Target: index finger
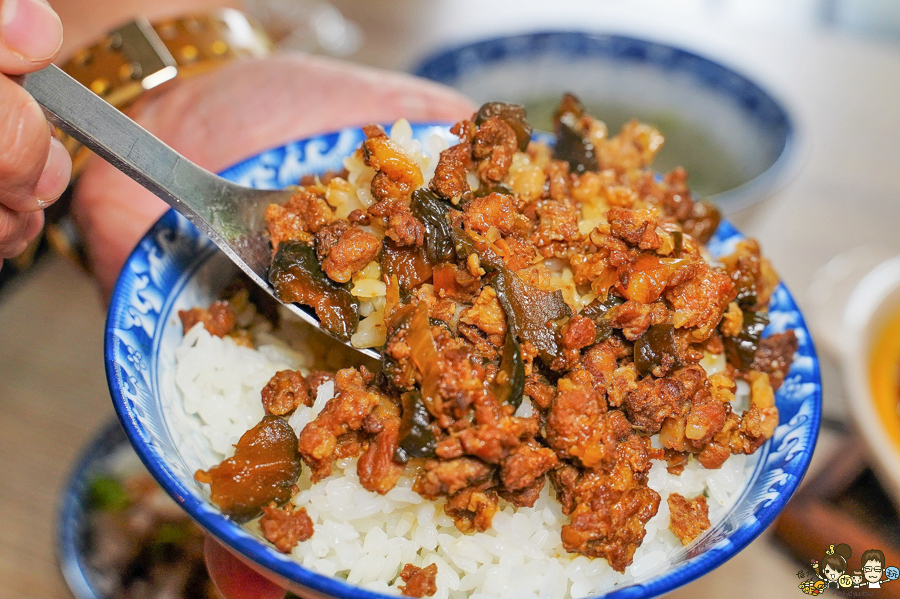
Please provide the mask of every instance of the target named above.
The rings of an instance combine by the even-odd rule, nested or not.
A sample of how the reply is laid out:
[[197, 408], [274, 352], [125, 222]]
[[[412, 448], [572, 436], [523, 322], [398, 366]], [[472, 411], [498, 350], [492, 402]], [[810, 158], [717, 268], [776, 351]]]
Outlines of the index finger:
[[61, 19], [45, 0], [0, 0], [0, 72], [12, 75], [18, 75], [38, 70], [49, 64], [57, 54], [62, 44], [63, 36]]

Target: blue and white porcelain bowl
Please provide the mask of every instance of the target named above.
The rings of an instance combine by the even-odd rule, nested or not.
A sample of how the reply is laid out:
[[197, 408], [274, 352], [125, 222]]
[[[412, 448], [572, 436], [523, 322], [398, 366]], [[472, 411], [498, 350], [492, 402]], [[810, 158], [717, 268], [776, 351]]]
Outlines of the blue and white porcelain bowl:
[[478, 41], [435, 52], [412, 69], [415, 74], [454, 87], [478, 103], [489, 101], [517, 102], [526, 106], [531, 122], [539, 128], [549, 128], [554, 107], [564, 92], [576, 93], [592, 114], [609, 123], [611, 135], [627, 120], [633, 118], [656, 125], [668, 139], [654, 164], [662, 172], [677, 166], [687, 167], [695, 192], [712, 197], [726, 213], [732, 213], [768, 197], [789, 179], [799, 164], [797, 127], [781, 102], [751, 79], [724, 65], [694, 53], [660, 43], [614, 35], [574, 31], [557, 31], [522, 34]]
[[[225, 256], [181, 216], [171, 210], [146, 234], [125, 265], [112, 298], [107, 322], [105, 359], [112, 398], [126, 434], [151, 473], [182, 507], [202, 526], [250, 564], [304, 596], [349, 599], [377, 599], [381, 595], [311, 571], [284, 556], [223, 515], [209, 500], [206, 490], [192, 478], [196, 469], [207, 462], [211, 451], [194, 421], [184, 415], [173, 379], [174, 353], [182, 335], [177, 310], [210, 303], [236, 271]], [[775, 398], [782, 418], [773, 438], [756, 454], [750, 482], [725, 517], [689, 547], [677, 550], [667, 562], [641, 575], [635, 583], [613, 589], [608, 597], [652, 597], [671, 590], [709, 572], [740, 551], [773, 521], [798, 485], [810, 461], [819, 426], [821, 394], [818, 360], [804, 321], [788, 291], [781, 285], [773, 296], [767, 335], [793, 329], [799, 340], [799, 349], [789, 375]], [[274, 188], [295, 184], [304, 174], [340, 169], [342, 160], [365, 138], [359, 129], [352, 129], [299, 141], [260, 154], [225, 171], [222, 176], [247, 186]], [[741, 236], [729, 223], [722, 223], [709, 247], [714, 254], [728, 254]], [[424, 142], [433, 132], [448, 135], [447, 128], [433, 125], [413, 125], [414, 137]]]

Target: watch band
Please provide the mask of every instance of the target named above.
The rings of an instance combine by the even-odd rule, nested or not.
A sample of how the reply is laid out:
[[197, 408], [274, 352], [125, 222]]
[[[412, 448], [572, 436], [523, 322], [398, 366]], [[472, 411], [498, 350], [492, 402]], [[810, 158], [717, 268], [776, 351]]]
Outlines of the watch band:
[[[110, 32], [99, 42], [78, 52], [62, 67], [65, 72], [121, 110], [125, 110], [143, 94], [175, 78], [200, 74], [237, 58], [261, 57], [271, 52], [272, 43], [261, 27], [241, 12], [233, 9], [222, 9], [210, 13], [173, 18], [151, 23], [144, 18], [138, 18]], [[89, 153], [76, 141], [62, 133], [60, 137], [73, 159], [73, 174], [77, 175]]]
[[[206, 72], [235, 59], [263, 57], [272, 51], [273, 44], [261, 26], [238, 10], [222, 9], [207, 13], [173, 18], [151, 23], [146, 18], [138, 18], [108, 33], [98, 43], [79, 51], [61, 67], [64, 71], [123, 112], [145, 93], [177, 77], [183, 78]], [[42, 239], [57, 253], [68, 257], [89, 271], [89, 264], [79, 231], [68, 212], [71, 188], [46, 213], [46, 224], [43, 235], [39, 236], [16, 266], [21, 270], [27, 269], [35, 253], [32, 249], [44, 246]], [[79, 174], [91, 152], [57, 128], [57, 133], [73, 159], [73, 178]]]

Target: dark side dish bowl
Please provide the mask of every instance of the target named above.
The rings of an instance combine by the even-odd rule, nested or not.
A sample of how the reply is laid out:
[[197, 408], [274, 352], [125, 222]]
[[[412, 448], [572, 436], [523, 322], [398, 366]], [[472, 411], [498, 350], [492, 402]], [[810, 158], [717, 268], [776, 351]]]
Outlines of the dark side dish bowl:
[[134, 452], [118, 420], [106, 424], [84, 449], [64, 492], [58, 522], [58, 555], [63, 576], [76, 599], [115, 599], [138, 596], [165, 596], [174, 599], [221, 599], [206, 571], [202, 553], [204, 540], [203, 531], [171, 499], [148, 473]]

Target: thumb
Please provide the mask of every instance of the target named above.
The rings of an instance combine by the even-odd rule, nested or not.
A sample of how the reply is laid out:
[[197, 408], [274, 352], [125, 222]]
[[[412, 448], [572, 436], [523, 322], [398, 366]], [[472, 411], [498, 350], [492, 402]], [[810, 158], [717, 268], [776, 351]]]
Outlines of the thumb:
[[62, 20], [45, 0], [0, 0], [0, 72], [12, 75], [17, 75], [40, 69], [49, 64], [59, 51], [63, 40]]

